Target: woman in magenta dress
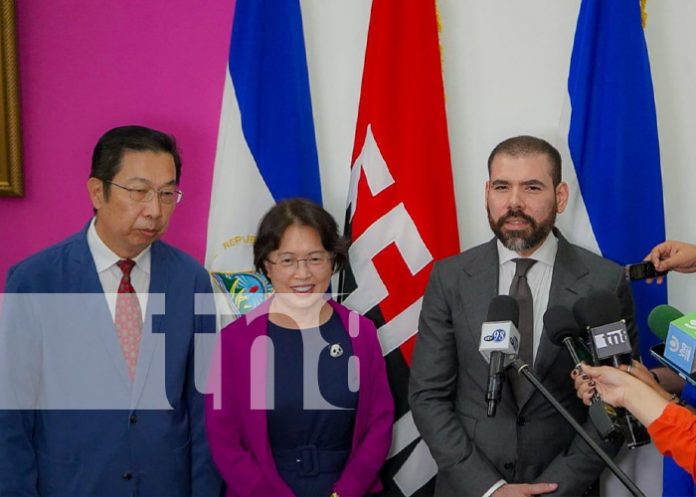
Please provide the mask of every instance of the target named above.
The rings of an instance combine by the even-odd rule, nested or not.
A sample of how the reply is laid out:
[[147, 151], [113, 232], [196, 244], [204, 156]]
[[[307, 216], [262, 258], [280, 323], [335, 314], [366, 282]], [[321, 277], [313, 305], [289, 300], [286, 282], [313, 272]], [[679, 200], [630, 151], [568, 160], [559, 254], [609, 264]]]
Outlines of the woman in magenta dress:
[[329, 298], [327, 294], [332, 274], [342, 268], [347, 258], [347, 248], [332, 217], [322, 208], [308, 200], [292, 199], [278, 203], [261, 221], [254, 247], [255, 266], [272, 282], [275, 293], [268, 301], [223, 329], [220, 336], [220, 362], [212, 368], [211, 379], [219, 378], [217, 407], [212, 397], [208, 399], [206, 416], [209, 441], [214, 460], [227, 485], [227, 496], [360, 496], [381, 490], [378, 474], [390, 448], [393, 417], [393, 403], [388, 385], [385, 365], [374, 326], [370, 321]]

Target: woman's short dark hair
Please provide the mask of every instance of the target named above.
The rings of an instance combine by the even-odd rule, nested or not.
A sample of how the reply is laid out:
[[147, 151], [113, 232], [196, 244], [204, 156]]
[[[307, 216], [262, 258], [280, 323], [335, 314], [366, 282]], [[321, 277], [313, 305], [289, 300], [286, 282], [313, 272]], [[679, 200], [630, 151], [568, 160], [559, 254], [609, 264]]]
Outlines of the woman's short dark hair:
[[278, 249], [281, 239], [288, 227], [295, 224], [312, 228], [319, 234], [324, 249], [331, 253], [333, 257], [333, 272], [340, 271], [346, 264], [348, 257], [348, 248], [345, 239], [339, 235], [337, 222], [327, 211], [312, 201], [304, 198], [293, 198], [279, 202], [266, 213], [260, 223], [254, 244], [254, 263], [257, 271], [267, 275], [264, 263], [271, 252]]
[[123, 155], [128, 151], [149, 151], [157, 153], [166, 153], [171, 155], [175, 166], [175, 180], [178, 185], [181, 174], [181, 159], [174, 137], [158, 130], [136, 125], [129, 125], [114, 128], [108, 131], [100, 138], [93, 151], [90, 176], [104, 181], [104, 193], [108, 197], [110, 186], [108, 182], [112, 180], [121, 168]]

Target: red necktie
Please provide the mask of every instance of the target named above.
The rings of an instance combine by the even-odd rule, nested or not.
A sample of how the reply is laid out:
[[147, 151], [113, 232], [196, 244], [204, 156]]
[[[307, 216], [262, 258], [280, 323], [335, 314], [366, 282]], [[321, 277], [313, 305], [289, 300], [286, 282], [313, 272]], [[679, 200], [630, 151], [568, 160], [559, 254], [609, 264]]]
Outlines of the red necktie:
[[142, 316], [138, 298], [130, 279], [130, 274], [135, 264], [132, 259], [120, 260], [116, 263], [123, 273], [119, 286], [115, 309], [115, 327], [127, 367], [129, 377], [132, 382], [135, 377], [140, 342], [141, 340]]

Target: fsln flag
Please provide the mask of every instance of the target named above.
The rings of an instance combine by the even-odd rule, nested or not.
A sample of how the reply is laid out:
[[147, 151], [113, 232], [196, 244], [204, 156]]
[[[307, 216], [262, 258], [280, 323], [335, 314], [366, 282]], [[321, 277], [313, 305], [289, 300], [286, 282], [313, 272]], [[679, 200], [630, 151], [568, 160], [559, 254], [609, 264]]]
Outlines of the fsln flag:
[[208, 227], [206, 266], [213, 274], [215, 281], [231, 296], [229, 301], [235, 313], [241, 314], [258, 304], [268, 290], [266, 281], [253, 271], [252, 248], [260, 218], [277, 201], [296, 196], [308, 198], [321, 204], [320, 181], [301, 13], [299, 0], [236, 0], [227, 72], [224, 86]]
[[[568, 79], [568, 89], [571, 109], [569, 122], [568, 147], [591, 229], [601, 254], [622, 265], [641, 261], [653, 246], [665, 239], [664, 209], [656, 112], [647, 47], [642, 25], [640, 0], [605, 1], [601, 0], [583, 0], [580, 7]], [[656, 305], [666, 302], [667, 294], [665, 285], [648, 285], [643, 282], [632, 284], [637, 323], [640, 331], [640, 346], [643, 360], [655, 364], [647, 349], [658, 340], [648, 331], [647, 316]]]
[[[665, 239], [663, 199], [656, 113], [647, 47], [642, 25], [640, 0], [581, 0], [568, 78], [568, 89], [570, 113], [562, 122], [567, 123], [567, 140], [571, 167], [564, 170], [564, 175], [578, 184], [580, 193], [560, 220], [571, 239], [596, 250], [606, 257], [620, 264], [640, 262], [653, 246]], [[647, 316], [654, 306], [666, 301], [666, 286], [638, 282], [632, 285], [642, 358], [647, 364], [656, 364], [649, 356], [648, 347], [656, 342], [647, 326]], [[660, 476], [658, 456], [648, 449], [626, 453], [618, 463], [650, 495], [660, 494]], [[603, 480], [603, 493], [608, 496], [625, 494], [625, 490], [615, 477], [608, 475]], [[641, 467], [653, 467], [653, 471], [637, 470]]]
[[372, 5], [352, 163], [346, 222], [346, 234], [351, 240], [349, 269], [342, 275], [339, 289], [346, 305], [371, 317], [377, 326], [397, 410], [392, 449], [382, 472], [387, 495], [427, 495], [432, 493], [432, 481], [437, 469], [413, 422], [407, 400], [409, 367], [424, 290], [434, 261], [459, 252], [459, 243], [445, 109], [435, 1], [374, 0]]

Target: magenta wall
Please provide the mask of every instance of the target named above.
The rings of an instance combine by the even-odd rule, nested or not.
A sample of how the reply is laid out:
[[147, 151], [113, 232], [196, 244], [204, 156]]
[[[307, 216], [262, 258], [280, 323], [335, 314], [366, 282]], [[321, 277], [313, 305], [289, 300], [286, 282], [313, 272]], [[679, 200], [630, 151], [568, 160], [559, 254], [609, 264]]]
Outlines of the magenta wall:
[[0, 198], [0, 288], [4, 287], [7, 269], [22, 258], [79, 230], [92, 214], [86, 190], [92, 148], [102, 133], [113, 126], [136, 123], [168, 131], [177, 137], [183, 158], [181, 189], [186, 193], [183, 202], [178, 206], [165, 239], [203, 261], [210, 193], [220, 107], [233, 12], [234, 0], [104, 0], [87, 2], [74, 0], [18, 0], [17, 21], [25, 182], [25, 198]]

